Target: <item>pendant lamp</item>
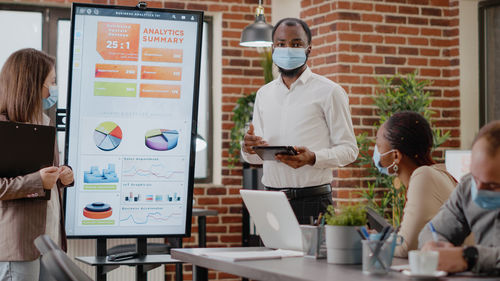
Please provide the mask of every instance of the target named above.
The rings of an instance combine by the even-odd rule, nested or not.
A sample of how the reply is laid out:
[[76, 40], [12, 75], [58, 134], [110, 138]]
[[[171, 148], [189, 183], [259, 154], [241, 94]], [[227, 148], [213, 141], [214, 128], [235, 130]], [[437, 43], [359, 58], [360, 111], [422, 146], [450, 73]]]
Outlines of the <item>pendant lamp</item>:
[[262, 5], [262, 0], [259, 0], [259, 5], [256, 10], [256, 15], [254, 23], [246, 26], [242, 32], [240, 43], [241, 46], [250, 47], [270, 47], [272, 44], [272, 32], [273, 26], [265, 22], [264, 9]]

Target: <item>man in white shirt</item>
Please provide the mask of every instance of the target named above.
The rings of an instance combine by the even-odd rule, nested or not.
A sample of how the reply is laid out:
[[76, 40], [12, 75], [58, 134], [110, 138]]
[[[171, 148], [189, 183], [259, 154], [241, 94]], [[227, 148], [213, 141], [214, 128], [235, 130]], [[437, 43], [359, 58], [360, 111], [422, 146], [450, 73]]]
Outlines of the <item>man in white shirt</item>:
[[[306, 63], [311, 50], [311, 33], [306, 23], [297, 18], [288, 18], [278, 21], [273, 30], [273, 62], [278, 66], [281, 76], [258, 90], [255, 103], [252, 123], [244, 138], [242, 149], [242, 159], [253, 164], [263, 164], [263, 175], [262, 182], [268, 190], [280, 190], [285, 192], [300, 223], [309, 223], [311, 217], [316, 217], [321, 212], [325, 212], [328, 205], [332, 204], [331, 188], [330, 183], [333, 179], [332, 168], [347, 165], [356, 160], [358, 151], [351, 118], [347, 94], [339, 85], [326, 78], [311, 72]], [[298, 153], [294, 156], [284, 155], [276, 155], [276, 161], [262, 161], [251, 147], [258, 145], [294, 145]]]

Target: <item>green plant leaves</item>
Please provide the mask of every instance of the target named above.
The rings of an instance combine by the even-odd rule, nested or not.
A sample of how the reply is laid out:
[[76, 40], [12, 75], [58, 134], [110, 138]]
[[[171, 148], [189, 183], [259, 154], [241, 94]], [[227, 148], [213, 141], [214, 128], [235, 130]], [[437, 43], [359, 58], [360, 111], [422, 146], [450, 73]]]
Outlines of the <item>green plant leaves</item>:
[[327, 225], [346, 226], [362, 226], [366, 224], [366, 213], [364, 205], [353, 205], [341, 206], [336, 213], [334, 208], [331, 204], [327, 209], [325, 216], [325, 221]]
[[[233, 115], [232, 119], [234, 126], [230, 132], [230, 139], [231, 139], [228, 150], [229, 156], [228, 160], [229, 168], [233, 168], [240, 160], [241, 141], [243, 141], [247, 124], [251, 122], [256, 94], [257, 93], [253, 92], [248, 95], [243, 96], [237, 100], [235, 108], [233, 110]], [[266, 84], [273, 80], [272, 67], [273, 63], [271, 50], [268, 50], [262, 53], [262, 58], [261, 65], [263, 69], [264, 80]]]
[[[378, 111], [380, 118], [379, 123], [374, 124], [377, 129], [396, 112], [403, 111], [413, 111], [421, 114], [432, 124], [431, 118], [434, 112], [429, 109], [432, 101], [432, 95], [430, 91], [426, 91], [425, 88], [432, 85], [432, 81], [426, 80], [416, 80], [417, 73], [415, 72], [405, 76], [399, 75], [378, 78], [379, 88], [376, 95], [373, 99]], [[398, 226], [402, 219], [404, 206], [406, 201], [406, 187], [402, 185], [399, 189], [395, 188], [393, 184], [394, 177], [384, 175], [378, 172], [373, 163], [372, 156], [369, 151], [375, 143], [374, 139], [369, 138], [367, 133], [363, 133], [357, 136], [357, 141], [360, 152], [357, 164], [362, 167], [367, 167], [371, 180], [367, 181], [368, 189], [360, 193], [361, 197], [368, 201], [368, 205], [377, 211], [383, 216], [393, 220], [393, 225]], [[434, 127], [433, 131], [434, 149], [445, 143], [450, 136], [450, 132], [443, 133], [443, 131]], [[376, 190], [378, 188], [387, 188], [379, 202]], [[385, 212], [389, 209], [393, 211], [389, 213]]]

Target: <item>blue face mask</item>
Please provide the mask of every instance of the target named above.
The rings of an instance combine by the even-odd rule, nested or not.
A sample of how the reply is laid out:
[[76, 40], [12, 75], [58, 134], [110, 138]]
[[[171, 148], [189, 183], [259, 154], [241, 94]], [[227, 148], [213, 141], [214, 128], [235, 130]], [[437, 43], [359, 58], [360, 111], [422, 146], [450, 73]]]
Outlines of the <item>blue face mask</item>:
[[389, 170], [389, 168], [393, 167], [397, 163], [393, 162], [390, 166], [386, 167], [382, 167], [380, 164], [380, 161], [381, 157], [385, 155], [394, 151], [394, 149], [391, 150], [384, 153], [385, 154], [380, 154], [376, 145], [375, 146], [373, 156], [373, 160], [376, 167], [380, 173], [390, 176], [392, 176], [396, 175], [397, 170], [396, 169], [394, 173], [390, 173]]
[[58, 99], [58, 87], [56, 86], [51, 86], [47, 88], [49, 89], [49, 93], [50, 94], [48, 98], [44, 98], [43, 101], [43, 109], [45, 110], [50, 108], [56, 104]]
[[500, 192], [488, 190], [478, 190], [477, 187], [476, 180], [472, 177], [471, 184], [471, 192], [472, 200], [479, 206], [484, 209], [493, 210], [500, 208]]
[[273, 62], [279, 67], [286, 70], [292, 70], [300, 67], [305, 64], [307, 58], [306, 54], [306, 50], [302, 48], [286, 48], [278, 47], [274, 49], [272, 56]]

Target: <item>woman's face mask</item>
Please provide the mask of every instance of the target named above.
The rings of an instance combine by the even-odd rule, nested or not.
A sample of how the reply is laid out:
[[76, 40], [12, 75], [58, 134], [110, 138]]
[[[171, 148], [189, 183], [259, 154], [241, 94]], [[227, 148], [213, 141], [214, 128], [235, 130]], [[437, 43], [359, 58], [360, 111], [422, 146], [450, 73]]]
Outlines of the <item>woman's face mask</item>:
[[55, 85], [47, 87], [46, 85], [43, 85], [49, 89], [49, 97], [43, 99], [43, 109], [45, 110], [50, 108], [56, 104], [58, 99], [58, 86]]
[[389, 169], [397, 164], [395, 162], [394, 160], [393, 163], [387, 167], [382, 167], [380, 163], [380, 161], [381, 157], [386, 155], [394, 151], [394, 149], [388, 151], [382, 154], [379, 153], [377, 145], [375, 145], [373, 156], [373, 160], [376, 167], [380, 173], [390, 176], [392, 176], [396, 175], [396, 172], [392, 173], [389, 172]]
[[272, 57], [274, 63], [279, 67], [286, 70], [291, 70], [296, 69], [304, 65], [307, 59], [306, 50], [308, 49], [300, 48], [280, 47], [276, 47], [273, 52]]

